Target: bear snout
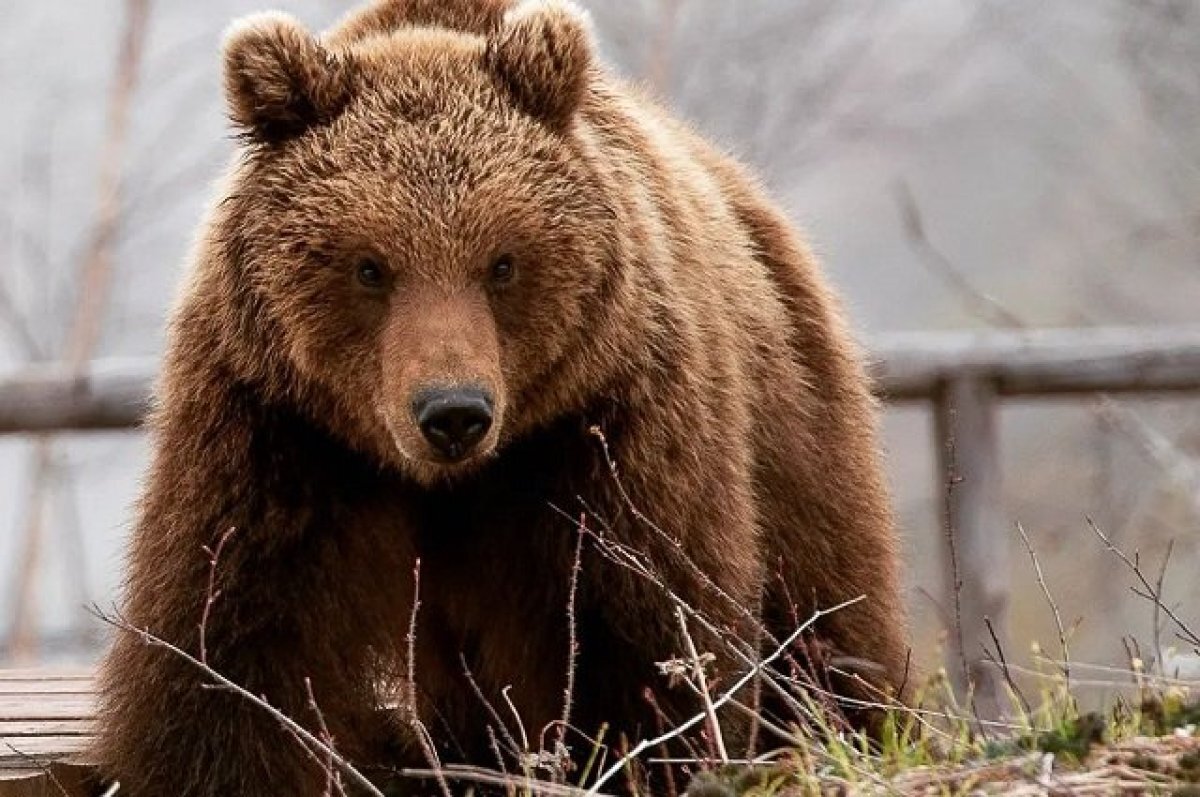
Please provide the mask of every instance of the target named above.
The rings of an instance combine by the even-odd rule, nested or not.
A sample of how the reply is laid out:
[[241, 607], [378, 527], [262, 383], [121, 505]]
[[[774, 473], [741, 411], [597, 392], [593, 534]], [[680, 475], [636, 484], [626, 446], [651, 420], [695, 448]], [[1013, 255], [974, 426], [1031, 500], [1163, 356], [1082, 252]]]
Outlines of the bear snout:
[[451, 463], [461, 461], [474, 452], [493, 426], [495, 401], [491, 394], [482, 387], [464, 387], [429, 389], [421, 391], [412, 402], [413, 417], [425, 440]]

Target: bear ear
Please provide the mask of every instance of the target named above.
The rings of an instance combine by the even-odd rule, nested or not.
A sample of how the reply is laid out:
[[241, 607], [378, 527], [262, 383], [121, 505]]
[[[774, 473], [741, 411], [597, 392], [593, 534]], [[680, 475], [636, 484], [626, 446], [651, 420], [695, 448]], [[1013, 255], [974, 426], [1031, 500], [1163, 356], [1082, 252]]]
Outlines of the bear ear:
[[486, 65], [524, 110], [557, 129], [565, 129], [570, 123], [587, 90], [589, 74], [593, 61], [593, 44], [590, 18], [586, 12], [567, 0], [527, 0], [507, 13], [500, 27], [490, 35], [485, 53]]
[[514, 4], [513, 0], [377, 0], [372, 5], [350, 14], [328, 35], [327, 40], [336, 45], [346, 45], [377, 35], [384, 35], [406, 27], [438, 27], [480, 35], [487, 35], [501, 24], [507, 10]]
[[268, 13], [250, 16], [235, 23], [226, 35], [224, 47], [224, 84], [231, 118], [253, 141], [271, 143], [297, 136], [312, 126], [334, 119], [349, 100], [352, 88], [353, 69], [350, 61], [329, 51], [297, 21], [285, 14]]

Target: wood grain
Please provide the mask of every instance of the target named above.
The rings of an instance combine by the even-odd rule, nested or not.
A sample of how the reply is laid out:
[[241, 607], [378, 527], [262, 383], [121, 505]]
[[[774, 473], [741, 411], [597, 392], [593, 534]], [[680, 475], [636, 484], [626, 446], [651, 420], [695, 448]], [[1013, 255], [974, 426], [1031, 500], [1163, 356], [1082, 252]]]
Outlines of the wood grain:
[[91, 774], [86, 755], [94, 727], [95, 696], [92, 677], [85, 671], [0, 670], [0, 797], [83, 797], [88, 794]]

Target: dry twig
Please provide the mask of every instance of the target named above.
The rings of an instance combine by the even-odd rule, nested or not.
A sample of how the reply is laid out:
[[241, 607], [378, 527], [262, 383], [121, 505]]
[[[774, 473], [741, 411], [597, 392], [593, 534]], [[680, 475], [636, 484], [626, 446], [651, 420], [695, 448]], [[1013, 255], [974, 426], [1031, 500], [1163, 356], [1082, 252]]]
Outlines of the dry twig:
[[558, 742], [560, 746], [565, 744], [565, 735], [571, 723], [571, 714], [574, 697], [579, 645], [577, 635], [576, 603], [582, 564], [583, 545], [585, 539], [586, 515], [581, 515], [579, 522], [581, 529], [578, 535], [571, 573], [567, 606], [568, 640], [568, 664], [563, 699], [563, 711], [558, 732]]
[[[997, 658], [992, 658], [993, 662], [999, 667], [1010, 689], [1020, 702], [1026, 717], [1031, 717], [1033, 713], [1031, 705], [1013, 678], [1010, 667], [1004, 652], [1003, 646], [998, 637], [990, 617], [985, 617], [984, 622], [987, 629], [995, 646]], [[985, 653], [991, 658], [991, 653], [985, 649]]]
[[1134, 559], [1130, 559], [1124, 552], [1119, 549], [1091, 518], [1087, 518], [1087, 523], [1109, 552], [1118, 558], [1133, 574], [1138, 580], [1142, 588], [1132, 587], [1134, 594], [1153, 603], [1156, 611], [1160, 610], [1175, 624], [1179, 638], [1194, 648], [1196, 653], [1200, 655], [1200, 636], [1174, 612], [1172, 608], [1163, 602], [1161, 592], [1146, 577], [1141, 567], [1136, 552]]
[[203, 551], [208, 556], [210, 568], [205, 600], [199, 625], [199, 641], [200, 661], [208, 665], [207, 637], [208, 625], [212, 609], [222, 591], [216, 588], [217, 571], [221, 556], [228, 541], [235, 532], [237, 527], [230, 527], [220, 537], [215, 547], [204, 546]]
[[[412, 605], [406, 641], [407, 646], [406, 697], [404, 701], [406, 713], [411, 729], [432, 771], [438, 773], [442, 768], [434, 743], [418, 712], [416, 677], [416, 650], [417, 628], [420, 606], [420, 585], [421, 561], [418, 557], [414, 563]], [[452, 793], [446, 780], [439, 776], [436, 781], [445, 797], [452, 797]]]
[[[791, 633], [771, 654], [754, 664], [751, 669], [722, 694], [712, 705], [713, 710], [719, 709], [734, 699], [737, 693], [752, 680], [762, 674], [767, 667], [786, 653], [790, 646], [822, 618], [850, 607], [862, 601], [865, 597], [861, 596], [824, 610], [817, 610], [810, 618]], [[643, 740], [600, 775], [587, 794], [598, 795], [602, 787], [646, 751], [680, 736], [705, 720], [709, 716], [706, 709], [668, 732], [653, 739]]]
[[708, 716], [709, 726], [717, 752], [722, 763], [728, 763], [729, 757], [725, 744], [718, 716], [712, 701], [703, 662], [687, 627], [687, 621], [682, 609], [676, 607], [677, 618], [689, 658], [689, 663], [699, 695]]
[[1038, 584], [1052, 612], [1056, 626], [1063, 658], [1061, 667], [1066, 684], [1066, 688], [1069, 693], [1071, 683], [1070, 656], [1066, 634], [1058, 606], [1049, 589], [1046, 581], [1036, 552], [1022, 524], [1018, 522], [1015, 526], [1025, 548], [1030, 556]]
[[354, 767], [350, 762], [297, 722], [273, 706], [263, 697], [256, 695], [220, 673], [183, 649], [155, 635], [147, 629], [138, 628], [118, 613], [108, 615], [97, 607], [93, 607], [93, 614], [102, 622], [122, 632], [134, 634], [149, 646], [161, 649], [190, 665], [221, 688], [229, 691], [265, 712], [289, 731], [300, 738], [309, 748], [325, 753], [345, 776], [372, 797], [385, 797], [382, 792]]

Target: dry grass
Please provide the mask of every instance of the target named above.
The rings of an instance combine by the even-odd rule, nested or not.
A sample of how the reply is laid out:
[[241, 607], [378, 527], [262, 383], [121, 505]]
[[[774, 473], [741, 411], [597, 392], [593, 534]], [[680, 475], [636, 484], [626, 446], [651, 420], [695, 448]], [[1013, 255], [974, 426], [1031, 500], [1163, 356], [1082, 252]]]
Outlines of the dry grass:
[[[936, 673], [902, 706], [881, 693], [871, 702], [849, 700], [831, 693], [831, 675], [854, 679], [823, 654], [811, 631], [822, 617], [858, 602], [862, 597], [796, 619], [793, 632], [778, 640], [743, 607], [758, 639], [746, 640], [718, 627], [666, 586], [658, 563], [618, 541], [602, 518], [586, 512], [571, 519], [579, 536], [566, 613], [572, 633], [564, 664], [568, 674], [562, 719], [531, 735], [505, 692], [507, 714], [497, 711], [476, 686], [476, 695], [488, 709], [497, 767], [443, 765], [415, 711], [407, 717], [426, 754], [427, 769], [393, 772], [401, 781], [424, 783], [427, 793], [455, 794], [472, 792], [590, 797], [614, 793], [676, 797], [683, 785], [678, 775], [695, 776], [685, 792], [691, 797], [789, 797], [793, 795], [1123, 795], [1146, 794], [1200, 795], [1200, 684], [1178, 680], [1164, 671], [1163, 631], [1200, 656], [1200, 639], [1185, 617], [1162, 601], [1165, 564], [1156, 577], [1145, 572], [1138, 556], [1125, 554], [1092, 524], [1106, 551], [1128, 569], [1136, 595], [1154, 608], [1155, 633], [1148, 663], [1132, 642], [1126, 669], [1069, 661], [1069, 635], [1027, 534], [1021, 534], [1058, 631], [1058, 659], [1033, 646], [1033, 667], [1015, 665], [994, 634], [989, 660], [1001, 673], [1008, 700], [999, 717], [980, 717], [972, 692], [957, 693], [944, 669]], [[576, 592], [584, 547], [660, 589], [674, 603], [684, 658], [660, 663], [662, 675], [696, 694], [696, 714], [643, 739], [605, 740], [603, 728], [592, 739], [569, 725], [578, 650], [574, 637]], [[338, 753], [323, 726], [321, 710], [309, 693], [309, 707], [322, 726], [312, 731], [210, 668], [205, 654], [208, 611], [221, 594], [214, 587], [223, 549], [237, 540], [231, 529], [205, 554], [212, 573], [200, 625], [199, 655], [193, 655], [116, 616], [100, 616], [117, 627], [198, 667], [213, 686], [234, 692], [272, 716], [327, 774], [326, 797], [345, 797], [351, 788], [381, 797], [386, 793]], [[738, 673], [708, 673], [715, 651], [699, 649], [690, 629], [701, 628], [739, 664]], [[723, 725], [751, 717], [760, 744], [748, 752], [730, 750]], [[885, 718], [875, 739], [854, 731], [842, 712], [867, 708]], [[1081, 712], [1080, 692], [1098, 688], [1111, 697], [1104, 712]], [[677, 548], [675, 567], [692, 568], [716, 598], [731, 601]], [[669, 741], [690, 750], [688, 759], [655, 759]], [[414, 706], [418, 674], [408, 671], [400, 701]], [[419, 599], [414, 601], [407, 640], [410, 662], [418, 630]], [[763, 711], [759, 692], [769, 692], [783, 711]], [[666, 773], [653, 793], [646, 786], [646, 772]], [[567, 750], [567, 731], [579, 740], [575, 750]], [[653, 533], [664, 533], [631, 506]], [[419, 596], [420, 563], [413, 570]]]
[[833, 738], [806, 750], [783, 752], [776, 761], [755, 767], [729, 767], [713, 769], [698, 778], [689, 794], [695, 797], [826, 795], [1121, 795], [1154, 794], [1200, 795], [1200, 706], [1188, 702], [1188, 693], [1177, 686], [1165, 686], [1132, 672], [1142, 696], [1138, 705], [1121, 698], [1106, 714], [1079, 714], [1059, 675], [1056, 688], [1048, 687], [1034, 716], [1021, 716], [1007, 726], [989, 725], [986, 735], [977, 732], [974, 717], [925, 709], [925, 733], [913, 734], [916, 712], [899, 710], [891, 715], [891, 730], [877, 746], [855, 736]]

